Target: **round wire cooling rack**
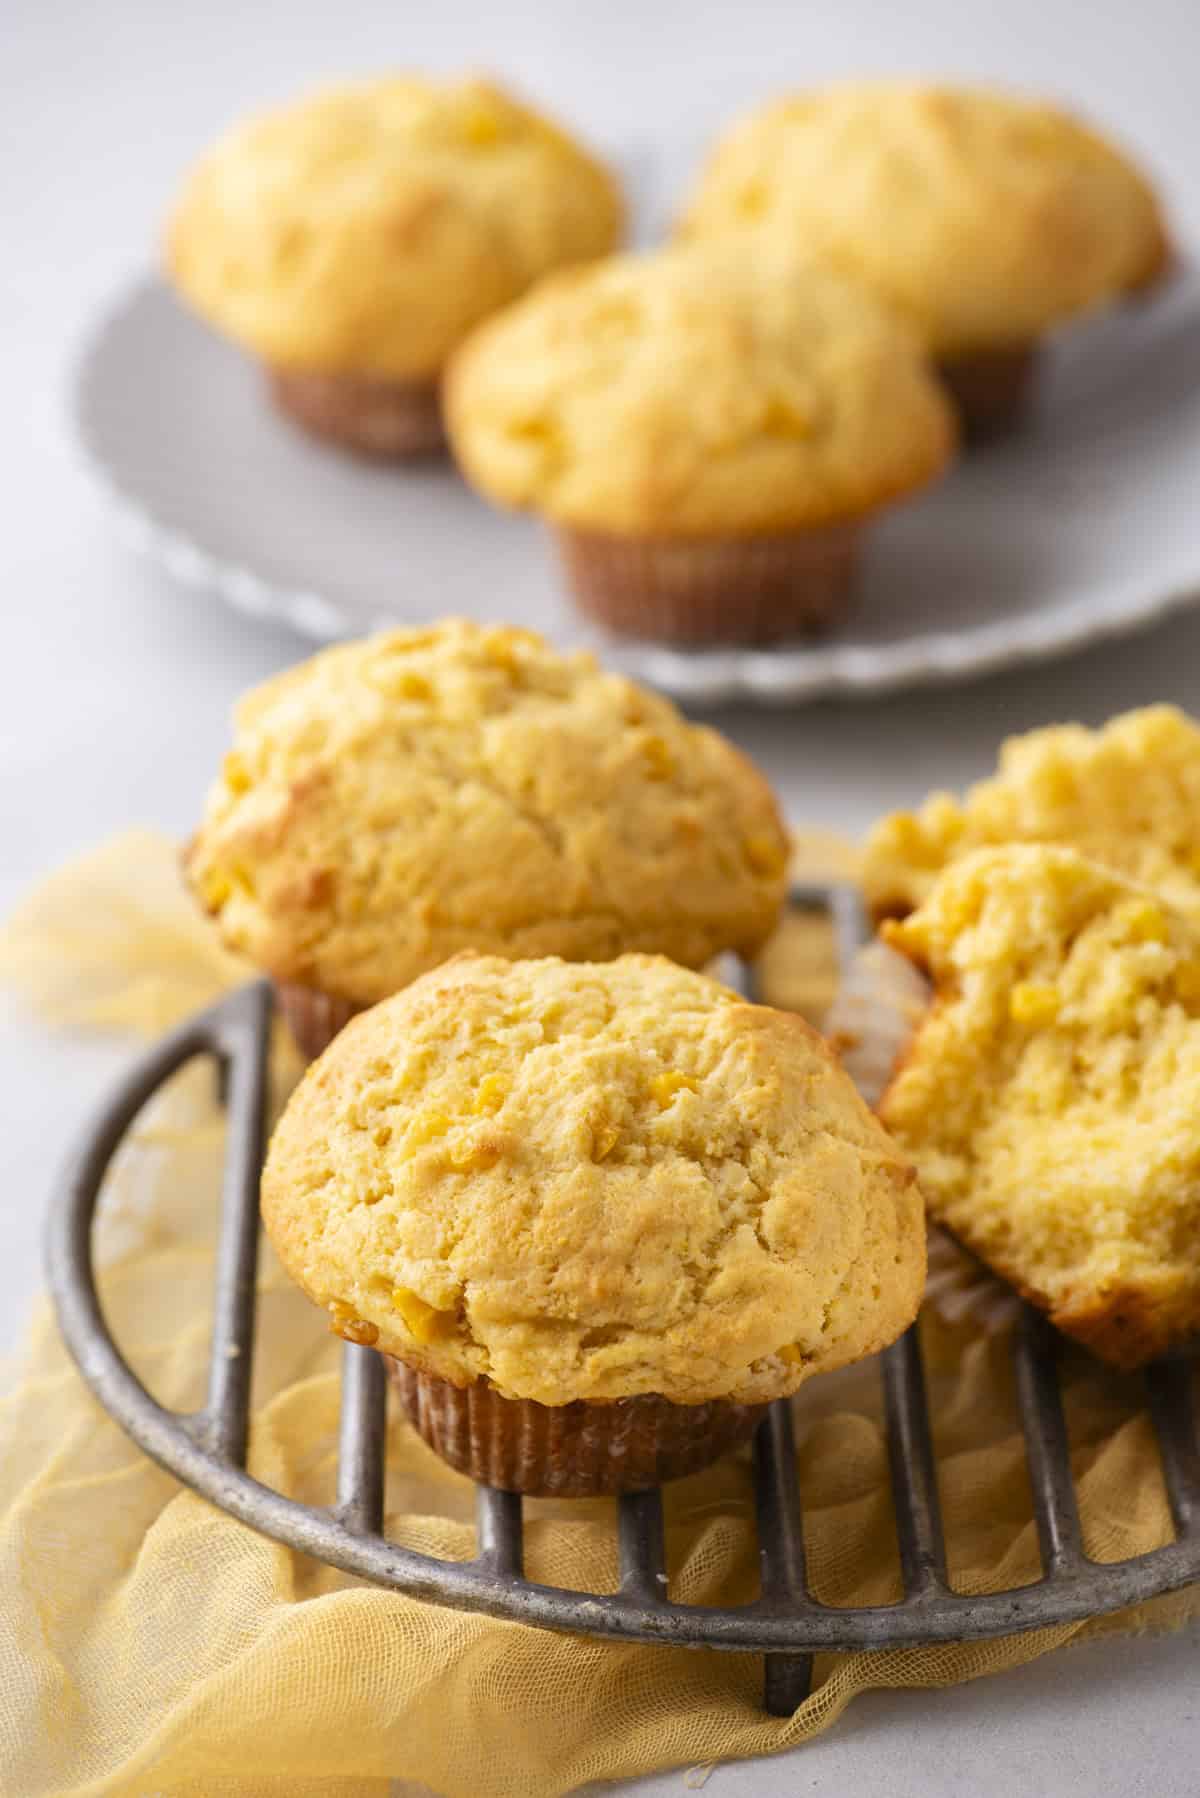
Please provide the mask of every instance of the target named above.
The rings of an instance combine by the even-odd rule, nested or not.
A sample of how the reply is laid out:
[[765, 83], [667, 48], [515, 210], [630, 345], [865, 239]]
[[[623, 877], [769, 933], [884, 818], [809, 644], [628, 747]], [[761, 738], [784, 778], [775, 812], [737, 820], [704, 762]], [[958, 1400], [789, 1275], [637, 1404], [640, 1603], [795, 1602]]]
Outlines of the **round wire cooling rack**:
[[[949, 1585], [920, 1349], [912, 1330], [880, 1357], [903, 1596], [891, 1605], [849, 1608], [826, 1606], [808, 1592], [791, 1410], [786, 1400], [771, 1406], [753, 1441], [753, 1471], [761, 1573], [759, 1597], [737, 1608], [686, 1605], [668, 1596], [661, 1492], [626, 1493], [615, 1506], [621, 1584], [614, 1594], [597, 1594], [541, 1584], [524, 1578], [521, 1495], [478, 1486], [475, 1558], [452, 1563], [391, 1543], [382, 1532], [386, 1385], [381, 1356], [351, 1344], [343, 1350], [337, 1498], [331, 1509], [306, 1506], [250, 1477], [245, 1468], [255, 1327], [255, 1282], [272, 996], [268, 982], [247, 985], [177, 1029], [137, 1063], [108, 1099], [71, 1158], [48, 1218], [46, 1268], [61, 1330], [82, 1374], [104, 1407], [141, 1448], [184, 1483], [247, 1525], [335, 1567], [415, 1598], [553, 1629], [604, 1637], [761, 1653], [765, 1658], [764, 1705], [772, 1714], [789, 1715], [808, 1691], [813, 1652], [892, 1648], [997, 1636], [1079, 1620], [1137, 1603], [1200, 1579], [1200, 1460], [1189, 1362], [1161, 1361], [1144, 1376], [1175, 1530], [1174, 1542], [1122, 1562], [1095, 1563], [1084, 1552], [1056, 1367], [1056, 1336], [1040, 1315], [1026, 1308], [1012, 1350], [1043, 1574], [1034, 1584], [998, 1593], [963, 1595]], [[215, 1059], [229, 1113], [207, 1399], [196, 1414], [176, 1414], [158, 1404], [134, 1375], [108, 1329], [97, 1292], [91, 1230], [106, 1169], [140, 1109], [178, 1069], [200, 1055]], [[796, 888], [792, 903], [831, 914], [843, 967], [867, 936], [858, 892], [842, 886]]]

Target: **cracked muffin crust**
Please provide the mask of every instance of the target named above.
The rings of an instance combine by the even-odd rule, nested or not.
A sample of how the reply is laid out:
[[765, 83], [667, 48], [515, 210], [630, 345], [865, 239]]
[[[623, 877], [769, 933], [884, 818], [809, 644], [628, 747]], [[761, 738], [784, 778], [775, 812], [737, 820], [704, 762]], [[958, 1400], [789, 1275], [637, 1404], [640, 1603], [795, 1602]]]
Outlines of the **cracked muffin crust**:
[[596, 965], [462, 956], [351, 1022], [301, 1082], [273, 1136], [263, 1179], [263, 1221], [286, 1268], [341, 1332], [461, 1388], [483, 1379], [504, 1397], [554, 1407], [656, 1394], [679, 1405], [758, 1404], [795, 1390], [809, 1375], [873, 1352], [893, 1340], [917, 1314], [924, 1278], [923, 1204], [910, 1169], [819, 1037], [797, 1017], [746, 1004], [720, 984], [655, 957], [631, 956]]
[[1013, 845], [977, 852], [948, 868], [915, 914], [884, 927], [888, 939], [931, 977], [936, 995], [880, 1105], [880, 1115], [917, 1168], [931, 1216], [1048, 1314], [1057, 1327], [1119, 1367], [1139, 1366], [1200, 1329], [1200, 1132], [1195, 1128], [1200, 1082], [1200, 932], [1158, 895], [1061, 846]]
[[659, 952], [696, 966], [727, 949], [753, 953], [776, 923], [785, 887], [788, 843], [769, 788], [752, 764], [714, 731], [689, 724], [670, 703], [601, 668], [586, 654], [561, 655], [530, 632], [451, 621], [423, 631], [396, 631], [325, 651], [249, 693], [237, 709], [235, 738], [185, 861], [189, 880], [228, 944], [278, 979], [356, 1006], [373, 1004], [465, 947], [516, 958], [557, 953], [573, 960], [606, 959], [629, 949]]

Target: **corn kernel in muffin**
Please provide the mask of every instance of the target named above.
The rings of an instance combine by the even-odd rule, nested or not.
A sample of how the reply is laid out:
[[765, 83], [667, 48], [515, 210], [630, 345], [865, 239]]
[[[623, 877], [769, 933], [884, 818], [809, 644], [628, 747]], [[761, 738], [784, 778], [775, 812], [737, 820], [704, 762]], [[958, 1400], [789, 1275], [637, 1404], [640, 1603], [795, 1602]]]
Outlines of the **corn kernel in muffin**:
[[880, 1105], [881, 1117], [916, 1164], [930, 1215], [1052, 1317], [1055, 1325], [1119, 1367], [1138, 1366], [1200, 1329], [1200, 931], [1159, 896], [1063, 847], [1014, 845], [975, 852], [944, 871], [917, 912], [884, 933], [934, 981], [935, 1001]]

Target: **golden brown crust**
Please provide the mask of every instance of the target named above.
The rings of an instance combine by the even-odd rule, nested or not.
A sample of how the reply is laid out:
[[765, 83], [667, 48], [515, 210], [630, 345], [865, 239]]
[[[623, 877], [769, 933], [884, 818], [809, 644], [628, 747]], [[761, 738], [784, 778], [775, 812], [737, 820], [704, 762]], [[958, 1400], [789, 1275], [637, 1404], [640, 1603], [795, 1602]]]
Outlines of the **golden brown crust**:
[[238, 708], [236, 737], [187, 858], [189, 879], [229, 943], [276, 977], [360, 1004], [371, 1004], [466, 947], [517, 957], [557, 953], [573, 960], [603, 959], [631, 949], [666, 953], [679, 962], [699, 966], [724, 949], [753, 952], [774, 926], [784, 896], [788, 845], [771, 792], [754, 766], [715, 732], [687, 723], [670, 703], [598, 668], [590, 655], [559, 655], [532, 633], [451, 621], [426, 631], [394, 632], [324, 652], [250, 693]]
[[873, 1352], [898, 1336], [917, 1312], [924, 1280], [924, 1215], [912, 1174], [819, 1037], [797, 1018], [746, 1004], [717, 983], [652, 957], [584, 965], [462, 956], [351, 1022], [302, 1081], [275, 1133], [263, 1178], [263, 1220], [286, 1268], [342, 1332], [462, 1387], [486, 1379], [504, 1395], [554, 1405], [655, 1393], [675, 1403], [760, 1403], [795, 1389], [808, 1375]]
[[954, 453], [953, 413], [910, 332], [860, 287], [796, 254], [750, 256], [715, 245], [620, 257], [554, 277], [473, 334], [450, 365], [444, 399], [451, 444], [467, 478], [499, 505], [533, 508], [560, 525], [637, 538], [721, 539], [767, 535], [862, 518], [938, 476]]
[[919, 910], [884, 934], [932, 977], [937, 995], [895, 1071], [879, 1113], [918, 1167], [930, 1214], [1070, 1335], [1116, 1366], [1135, 1367], [1194, 1335], [1200, 1325], [1200, 1140], [1194, 1122], [1200, 1097], [1200, 934], [1155, 895], [1063, 847], [1013, 845], [975, 852], [946, 869]]
[[1152, 186], [1128, 158], [1088, 127], [1060, 110], [995, 92], [895, 81], [842, 85], [772, 101], [736, 124], [715, 149], [686, 214], [682, 230], [692, 239], [752, 233], [778, 244], [798, 242], [864, 282], [910, 318], [932, 350], [945, 355], [1030, 341], [1066, 319], [1148, 285], [1160, 276], [1169, 254], [1167, 231]]
[[170, 228], [166, 260], [183, 296], [211, 323], [276, 367], [406, 380], [435, 377], [453, 348], [479, 319], [515, 298], [548, 270], [610, 251], [622, 235], [622, 201], [612, 176], [565, 133], [485, 80], [435, 82], [416, 77], [395, 77], [319, 93], [251, 120], [227, 134], [193, 170]]
[[1111, 1365], [1124, 1371], [1135, 1371], [1176, 1348], [1186, 1345], [1200, 1332], [1200, 1298], [1194, 1281], [1181, 1277], [1108, 1284], [1099, 1289], [1086, 1286], [1076, 1294], [1069, 1291], [1056, 1297], [1028, 1280], [1019, 1264], [994, 1255], [991, 1266], [1028, 1302], [1046, 1313], [1056, 1328]]

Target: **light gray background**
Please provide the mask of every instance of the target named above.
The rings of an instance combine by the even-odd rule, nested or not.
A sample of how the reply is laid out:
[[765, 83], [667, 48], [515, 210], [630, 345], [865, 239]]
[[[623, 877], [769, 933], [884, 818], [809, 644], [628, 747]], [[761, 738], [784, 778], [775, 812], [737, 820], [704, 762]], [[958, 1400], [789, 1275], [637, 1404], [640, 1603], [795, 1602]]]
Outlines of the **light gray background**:
[[[1165, 181], [1183, 243], [1200, 243], [1200, 127], [1194, 98], [1200, 19], [1194, 0], [1078, 3], [1074, 0], [842, 0], [834, 7], [705, 0], [501, 5], [343, 0], [266, 7], [212, 0], [198, 6], [7, 0], [0, 10], [0, 596], [3, 613], [0, 710], [0, 903], [6, 908], [41, 871], [132, 821], [186, 831], [225, 739], [227, 710], [241, 689], [303, 652], [298, 640], [227, 615], [138, 564], [117, 545], [75, 465], [63, 423], [63, 389], [72, 348], [98, 303], [154, 254], [155, 235], [183, 165], [237, 111], [326, 76], [387, 66], [488, 67], [511, 77], [601, 142], [695, 133], [762, 92], [840, 72], [909, 70], [1006, 79], [1070, 96], [1126, 135]], [[715, 1770], [705, 1789], [723, 1798], [854, 1791], [856, 1798], [978, 1793], [1193, 1795], [1200, 1790], [1194, 1638], [1083, 1649], [946, 1694], [896, 1693], [860, 1700], [829, 1736], [783, 1759]], [[1200, 615], [1075, 660], [962, 690], [778, 715], [725, 714], [720, 722], [767, 766], [796, 818], [858, 830], [881, 808], [984, 772], [1001, 733], [1066, 715], [1098, 720], [1115, 708], [1167, 697], [1200, 709]], [[0, 1338], [15, 1344], [36, 1285], [39, 1217], [63, 1139], [118, 1062], [111, 1045], [57, 1042], [9, 1005], [0, 1020], [6, 1103], [0, 1233]], [[682, 1772], [633, 1787], [647, 1793], [683, 1791]]]

